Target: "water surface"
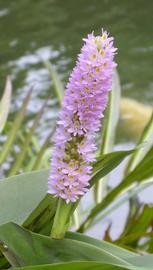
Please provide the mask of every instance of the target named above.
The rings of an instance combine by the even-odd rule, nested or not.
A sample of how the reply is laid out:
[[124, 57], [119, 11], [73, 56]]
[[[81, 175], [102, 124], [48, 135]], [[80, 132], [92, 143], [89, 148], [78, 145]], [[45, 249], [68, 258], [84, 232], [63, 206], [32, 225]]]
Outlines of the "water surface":
[[35, 84], [35, 96], [42, 98], [51, 94], [49, 80], [38, 55], [49, 59], [54, 63], [64, 82], [66, 81], [71, 69], [75, 65], [76, 56], [79, 51], [82, 44], [82, 38], [94, 29], [98, 35], [102, 27], [108, 30], [115, 38], [115, 46], [118, 47], [118, 58], [117, 56], [118, 67], [121, 78], [123, 93], [125, 96], [132, 97], [147, 103], [153, 103], [153, 78], [152, 74], [153, 44], [152, 28], [153, 22], [153, 1], [139, 0], [130, 1], [128, 0], [83, 0], [63, 0], [39, 0], [35, 1], [25, 0], [18, 1], [4, 0], [0, 0], [0, 31], [1, 35], [0, 48], [1, 69], [0, 70], [1, 88], [5, 78], [8, 73], [12, 74], [14, 81], [14, 91], [19, 93], [24, 92], [23, 87]]

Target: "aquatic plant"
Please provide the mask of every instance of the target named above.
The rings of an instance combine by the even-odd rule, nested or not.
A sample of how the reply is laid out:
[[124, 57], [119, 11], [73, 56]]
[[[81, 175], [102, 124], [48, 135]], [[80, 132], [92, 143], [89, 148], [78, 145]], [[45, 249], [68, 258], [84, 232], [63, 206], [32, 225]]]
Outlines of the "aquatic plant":
[[[85, 41], [84, 49], [79, 58], [66, 89], [55, 137], [55, 148], [53, 152], [51, 176], [49, 182], [49, 192], [54, 194], [46, 194], [49, 170], [44, 170], [16, 175], [0, 181], [0, 268], [5, 270], [9, 267], [24, 270], [63, 270], [71, 268], [81, 270], [86, 270], [90, 268], [99, 270], [108, 269], [150, 270], [153, 264], [152, 255], [144, 255], [144, 253], [152, 253], [152, 227], [153, 213], [151, 205], [140, 203], [137, 199], [137, 194], [152, 184], [153, 170], [153, 114], [143, 131], [135, 149], [117, 151], [113, 151], [112, 147], [119, 113], [119, 82], [116, 71], [113, 75], [113, 82], [112, 91], [109, 95], [108, 107], [103, 120], [103, 128], [99, 138], [98, 151], [96, 151], [95, 140], [95, 135], [100, 128], [103, 112], [106, 105], [112, 78], [113, 58], [116, 51], [112, 46], [112, 41], [103, 31], [104, 39], [90, 35]], [[111, 239], [110, 228], [110, 223], [104, 235], [105, 242], [84, 235], [83, 233], [98, 222], [102, 222], [106, 216], [125, 203], [129, 201], [130, 209], [123, 231], [116, 240]], [[81, 203], [85, 204], [81, 195], [94, 186], [98, 187], [99, 181], [107, 180], [106, 176], [126, 158], [131, 155], [123, 173], [122, 181], [113, 188], [106, 189], [105, 197], [98, 201], [96, 192], [94, 192], [94, 201], [84, 209]], [[20, 121], [13, 128], [4, 145], [1, 155], [1, 165], [5, 161], [15, 140], [17, 129], [20, 125], [23, 118], [27, 102], [28, 94], [17, 117]], [[60, 79], [49, 62], [45, 63], [55, 84], [58, 102], [60, 105], [62, 96]], [[106, 51], [100, 55], [99, 39], [102, 44], [109, 40], [107, 48], [112, 50], [107, 60], [112, 65], [106, 77], [101, 76], [106, 70], [108, 66], [100, 61], [106, 57]], [[75, 194], [73, 180], [76, 176], [80, 192]], [[38, 124], [39, 112], [34, 121], [32, 130], [27, 133], [32, 134]], [[6, 112], [0, 109], [4, 114], [0, 125], [3, 129], [6, 119]], [[17, 160], [28, 159], [24, 151], [18, 156]], [[85, 65], [84, 76], [77, 71]], [[44, 147], [40, 150], [40, 154], [36, 155], [36, 162], [42, 155]], [[26, 147], [30, 145], [29, 135], [25, 143]], [[93, 69], [90, 76], [88, 76], [90, 66], [89, 62]], [[21, 165], [19, 161], [15, 167], [18, 171]], [[98, 103], [95, 112], [92, 106]], [[93, 55], [93, 47], [98, 55]], [[99, 65], [97, 70], [97, 59], [100, 59]], [[66, 232], [73, 227], [74, 232]], [[94, 42], [98, 39], [98, 45]], [[90, 41], [92, 45], [89, 51]], [[97, 88], [92, 86], [96, 83]], [[90, 61], [86, 63], [91, 55]], [[57, 189], [55, 184], [59, 184]], [[71, 186], [73, 191], [71, 196]], [[124, 193], [124, 197], [119, 196]], [[76, 97], [77, 103], [74, 102]], [[85, 144], [81, 145], [85, 140]], [[87, 53], [84, 57], [87, 48]]]
[[111, 89], [113, 73], [113, 69], [117, 66], [114, 62], [114, 57], [116, 50], [113, 46], [113, 38], [109, 36], [106, 31], [102, 31], [102, 36], [94, 36], [93, 33], [89, 35], [87, 39], [84, 39], [85, 44], [82, 48], [77, 61], [76, 66], [73, 70], [66, 88], [55, 138], [55, 148], [52, 154], [51, 172], [49, 177], [48, 190], [49, 193], [66, 200], [67, 203], [74, 202], [88, 190], [89, 183], [92, 171], [91, 162], [95, 162], [95, 151], [96, 153], [95, 138], [96, 132], [99, 131], [101, 124], [101, 120], [108, 101], [108, 93]]

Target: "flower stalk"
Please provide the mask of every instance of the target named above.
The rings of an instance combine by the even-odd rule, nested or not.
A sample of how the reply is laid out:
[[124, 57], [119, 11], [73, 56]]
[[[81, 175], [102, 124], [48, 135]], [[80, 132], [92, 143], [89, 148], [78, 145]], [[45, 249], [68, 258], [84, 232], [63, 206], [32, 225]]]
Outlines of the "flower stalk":
[[66, 232], [69, 226], [70, 219], [70, 215], [72, 206], [70, 202], [70, 204], [66, 204], [66, 203], [63, 199], [59, 198], [58, 201], [57, 208], [53, 224], [51, 232], [51, 237], [55, 239], [63, 239]]

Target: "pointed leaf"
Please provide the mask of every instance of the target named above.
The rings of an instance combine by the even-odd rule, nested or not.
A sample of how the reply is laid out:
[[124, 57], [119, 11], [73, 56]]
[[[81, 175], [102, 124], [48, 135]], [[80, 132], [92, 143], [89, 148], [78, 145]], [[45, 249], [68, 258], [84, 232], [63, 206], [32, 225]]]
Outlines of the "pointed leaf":
[[12, 85], [11, 80], [9, 75], [6, 80], [6, 83], [3, 95], [1, 100], [0, 101], [0, 134], [4, 128], [5, 124], [7, 120], [8, 115], [10, 108], [12, 92]]
[[46, 60], [43, 61], [45, 66], [48, 70], [50, 77], [53, 83], [57, 99], [60, 106], [61, 106], [64, 90], [62, 83], [57, 73], [50, 62]]

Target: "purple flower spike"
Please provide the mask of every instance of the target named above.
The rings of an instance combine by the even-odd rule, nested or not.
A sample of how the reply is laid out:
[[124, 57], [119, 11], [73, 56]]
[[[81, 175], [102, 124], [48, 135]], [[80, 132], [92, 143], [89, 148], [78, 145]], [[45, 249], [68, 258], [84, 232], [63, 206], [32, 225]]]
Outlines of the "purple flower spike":
[[52, 157], [51, 171], [48, 183], [48, 193], [52, 194], [65, 200], [67, 203], [74, 202], [88, 190], [92, 171], [91, 162], [95, 161], [95, 154], [96, 150], [95, 141], [95, 133], [100, 129], [102, 116], [108, 102], [108, 94], [111, 89], [113, 70], [116, 65], [113, 60], [117, 49], [113, 47], [113, 38], [108, 36], [107, 32], [102, 30], [102, 35], [95, 37], [93, 33], [88, 35], [87, 39], [84, 39], [85, 44], [82, 48], [77, 60], [76, 66], [73, 70], [66, 88], [58, 123], [55, 139], [55, 145]]

